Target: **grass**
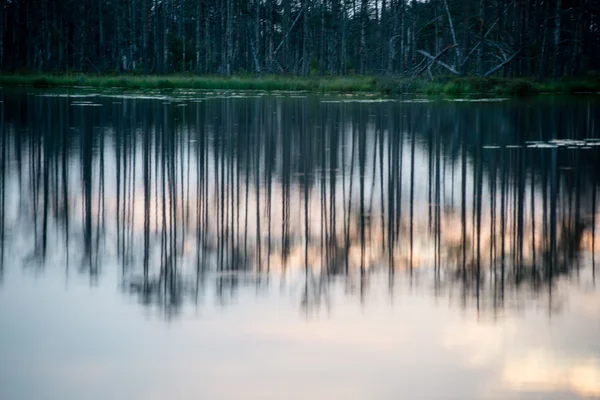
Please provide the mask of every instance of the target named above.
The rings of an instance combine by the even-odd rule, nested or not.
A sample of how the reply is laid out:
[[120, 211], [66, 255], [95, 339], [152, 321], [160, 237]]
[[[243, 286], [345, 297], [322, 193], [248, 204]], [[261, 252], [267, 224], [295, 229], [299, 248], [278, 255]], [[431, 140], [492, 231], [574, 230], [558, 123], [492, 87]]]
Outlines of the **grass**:
[[155, 75], [146, 76], [138, 75], [110, 76], [94, 75], [64, 74], [66, 75], [0, 75], [0, 86], [60, 87], [75, 87], [80, 86], [98, 88], [149, 89], [191, 89], [214, 90], [220, 89], [229, 90], [258, 90], [269, 91], [280, 90], [326, 92], [376, 92], [375, 79], [368, 77], [344, 77], [322, 78], [311, 77], [307, 78], [276, 76], [267, 76], [260, 78], [252, 76], [236, 76], [232, 77], [214, 76], [170, 75], [159, 76]]
[[[475, 77], [443, 77], [432, 80], [419, 79], [411, 81], [395, 81], [388, 78], [380, 80], [380, 91], [387, 93], [396, 93], [403, 92], [436, 95], [440, 94], [453, 96], [474, 94], [479, 95], [530, 95], [543, 93], [564, 94], [570, 94], [588, 92], [600, 92], [600, 78], [595, 77], [577, 78], [570, 78], [553, 81], [538, 81], [534, 79], [522, 78], [501, 78], [493, 77], [489, 78]], [[407, 85], [399, 88], [398, 85]]]
[[439, 77], [433, 80], [386, 77], [341, 76], [337, 77], [313, 77], [303, 78], [299, 77], [270, 75], [259, 78], [252, 76], [240, 76], [228, 77], [213, 75], [207, 76], [185, 75], [120, 75], [50, 74], [46, 75], [32, 74], [8, 74], [0, 76], [0, 87], [23, 86], [46, 88], [57, 87], [78, 87], [140, 89], [192, 89], [215, 90], [253, 90], [272, 91], [276, 90], [323, 92], [362, 93], [368, 92], [386, 94], [416, 93], [430, 95], [465, 95], [469, 94], [488, 95], [525, 95], [541, 93], [569, 94], [583, 92], [600, 92], [600, 77], [572, 78], [550, 81], [540, 81], [524, 78]]

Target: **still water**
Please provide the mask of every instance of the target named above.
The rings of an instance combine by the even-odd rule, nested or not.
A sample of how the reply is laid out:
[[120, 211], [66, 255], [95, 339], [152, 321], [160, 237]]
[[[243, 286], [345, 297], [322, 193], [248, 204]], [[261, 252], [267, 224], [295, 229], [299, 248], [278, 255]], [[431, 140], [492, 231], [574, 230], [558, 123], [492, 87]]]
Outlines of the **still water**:
[[598, 97], [473, 100], [373, 99], [281, 94], [194, 93], [183, 92], [132, 94], [25, 91], [0, 92], [0, 399], [227, 399], [231, 398], [390, 399], [559, 399], [600, 397], [600, 291], [596, 287], [600, 170], [600, 101]]

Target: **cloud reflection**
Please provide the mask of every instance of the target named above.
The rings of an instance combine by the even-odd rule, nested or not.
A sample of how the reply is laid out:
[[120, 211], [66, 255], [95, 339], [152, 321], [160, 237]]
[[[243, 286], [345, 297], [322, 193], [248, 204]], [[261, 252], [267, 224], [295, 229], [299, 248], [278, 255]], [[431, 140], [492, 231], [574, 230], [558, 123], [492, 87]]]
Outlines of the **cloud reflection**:
[[[217, 98], [182, 107], [157, 100], [99, 98], [99, 107], [70, 108], [68, 97], [45, 97], [15, 94], [4, 103], [2, 173], [2, 261], [8, 251], [22, 263], [41, 270], [46, 265], [72, 266], [96, 282], [104, 266], [117, 264], [121, 270], [121, 287], [145, 305], [159, 306], [170, 319], [210, 285], [216, 285], [223, 304], [227, 304], [241, 286], [267, 287], [274, 277], [291, 278], [303, 288], [297, 302], [307, 313], [329, 305], [330, 282], [342, 282], [348, 293], [366, 300], [371, 278], [388, 276], [390, 293], [400, 276], [417, 285], [433, 285], [435, 296], [448, 295], [451, 304], [492, 311], [529, 302], [528, 297], [555, 297], [548, 304], [553, 313], [565, 302], [554, 289], [558, 279], [591, 269], [583, 285], [594, 286], [595, 276], [597, 201], [597, 148], [578, 153], [568, 148], [527, 148], [530, 139], [549, 140], [561, 135], [590, 137], [596, 115], [542, 101], [537, 107], [523, 107], [518, 101], [498, 104], [420, 103], [327, 103], [315, 98]], [[39, 106], [50, 111], [44, 118], [33, 118]], [[554, 121], [543, 118], [549, 111], [564, 118]]]

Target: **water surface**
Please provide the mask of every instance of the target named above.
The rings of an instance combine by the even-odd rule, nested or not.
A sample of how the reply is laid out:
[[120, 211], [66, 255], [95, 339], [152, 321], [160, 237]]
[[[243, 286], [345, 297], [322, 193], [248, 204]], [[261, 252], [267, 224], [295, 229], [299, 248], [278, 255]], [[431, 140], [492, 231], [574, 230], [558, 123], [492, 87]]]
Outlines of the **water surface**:
[[390, 398], [488, 399], [524, 398], [551, 399], [600, 397], [600, 292], [595, 288], [600, 171], [600, 100], [596, 97], [477, 100], [365, 99], [343, 96], [180, 92], [133, 94], [0, 90], [0, 399]]

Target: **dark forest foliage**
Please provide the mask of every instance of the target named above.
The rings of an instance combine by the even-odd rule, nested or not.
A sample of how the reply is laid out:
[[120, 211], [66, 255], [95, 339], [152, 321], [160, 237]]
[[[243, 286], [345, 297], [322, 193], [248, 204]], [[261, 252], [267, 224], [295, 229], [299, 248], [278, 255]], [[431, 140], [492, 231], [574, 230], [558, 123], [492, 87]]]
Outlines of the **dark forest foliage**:
[[24, 71], [78, 71], [92, 73], [108, 72], [232, 74], [236, 73], [313, 75], [382, 74], [413, 76], [457, 75], [550, 77], [575, 76], [600, 70], [600, 2], [592, 0], [301, 0], [0, 0], [0, 70], [7, 72]]

